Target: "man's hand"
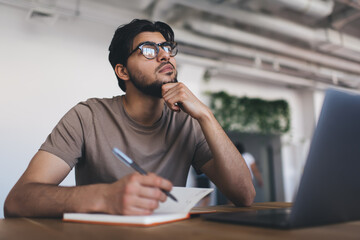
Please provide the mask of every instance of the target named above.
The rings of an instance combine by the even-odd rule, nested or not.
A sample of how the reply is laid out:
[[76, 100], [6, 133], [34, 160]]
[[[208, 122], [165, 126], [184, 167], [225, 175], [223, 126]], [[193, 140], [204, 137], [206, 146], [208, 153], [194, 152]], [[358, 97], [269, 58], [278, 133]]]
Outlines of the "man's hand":
[[129, 215], [150, 214], [158, 207], [159, 201], [166, 201], [166, 196], [161, 190], [171, 191], [172, 187], [171, 182], [152, 173], [145, 175], [141, 175], [138, 173], [131, 174], [111, 184], [94, 184], [72, 187], [63, 187], [58, 185], [71, 170], [68, 164], [58, 157], [45, 151], [39, 151], [34, 157], [25, 172], [10, 192], [4, 204], [4, 212], [6, 217], [17, 217], [21, 216], [32, 217], [62, 217], [63, 213], [68, 212], [100, 212], [104, 213]]
[[164, 202], [167, 197], [161, 190], [171, 191], [172, 187], [171, 182], [152, 173], [145, 175], [141, 175], [138, 173], [134, 173], [123, 178], [112, 184], [108, 185], [104, 195], [105, 205], [107, 208], [107, 212], [111, 214], [136, 215], [150, 215], [159, 205], [159, 201]]
[[202, 103], [183, 83], [167, 83], [162, 86], [162, 92], [163, 98], [165, 102], [170, 109], [174, 111], [178, 111], [182, 110], [187, 113], [194, 118], [200, 121], [202, 117], [208, 115], [210, 111], [207, 106]]

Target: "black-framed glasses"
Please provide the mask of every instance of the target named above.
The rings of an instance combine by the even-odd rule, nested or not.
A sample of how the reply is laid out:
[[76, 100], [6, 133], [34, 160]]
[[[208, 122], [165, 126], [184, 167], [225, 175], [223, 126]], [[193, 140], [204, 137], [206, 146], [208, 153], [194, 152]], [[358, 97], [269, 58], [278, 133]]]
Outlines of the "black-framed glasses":
[[160, 47], [172, 57], [174, 57], [177, 53], [178, 52], [177, 43], [175, 42], [166, 42], [158, 43], [158, 44], [153, 42], [147, 41], [148, 42], [143, 42], [138, 45], [129, 55], [130, 56], [131, 55], [139, 49], [145, 58], [149, 59], [153, 59], [157, 57], [160, 50], [159, 47]]

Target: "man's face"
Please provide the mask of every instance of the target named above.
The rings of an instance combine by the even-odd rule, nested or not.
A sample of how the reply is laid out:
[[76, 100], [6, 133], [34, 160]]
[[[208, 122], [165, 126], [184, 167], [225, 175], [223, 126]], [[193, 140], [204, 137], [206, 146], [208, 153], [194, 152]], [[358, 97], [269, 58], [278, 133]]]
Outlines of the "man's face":
[[[176, 63], [174, 57], [170, 57], [169, 53], [165, 52], [160, 46], [158, 56], [153, 59], [148, 59], [143, 56], [140, 50], [135, 51], [128, 59], [127, 68], [131, 81], [136, 88], [144, 94], [160, 98], [162, 98], [161, 90], [161, 86], [166, 83], [177, 82], [177, 78]], [[133, 50], [141, 43], [148, 41], [156, 43], [161, 43], [166, 41], [160, 32], [142, 32], [135, 37], [133, 43]]]

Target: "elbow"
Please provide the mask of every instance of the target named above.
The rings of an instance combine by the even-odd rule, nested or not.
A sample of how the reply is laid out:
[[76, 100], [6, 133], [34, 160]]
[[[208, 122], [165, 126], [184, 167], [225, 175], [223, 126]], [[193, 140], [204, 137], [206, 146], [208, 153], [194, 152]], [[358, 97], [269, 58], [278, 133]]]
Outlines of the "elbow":
[[243, 202], [243, 206], [245, 207], [249, 207], [253, 204], [255, 196], [256, 196], [256, 193], [255, 188], [251, 193], [250, 192], [246, 198], [244, 198]]
[[14, 213], [13, 215], [10, 209], [5, 205], [4, 204], [3, 214], [4, 212], [4, 217], [7, 218], [15, 217]]
[[4, 217], [6, 218], [15, 217], [19, 217], [21, 216], [20, 212], [21, 206], [21, 202], [20, 202], [18, 197], [15, 196], [17, 195], [12, 192], [14, 191], [11, 191], [7, 197], [4, 203], [3, 212], [4, 210]]
[[249, 207], [253, 204], [256, 193], [255, 189], [253, 185], [252, 185], [246, 190], [248, 191], [244, 191], [242, 195], [235, 201], [233, 201], [234, 204], [239, 207]]
[[255, 196], [256, 196], [256, 192], [254, 188], [253, 191], [251, 191], [245, 199], [244, 197], [243, 206], [245, 207], [249, 207], [253, 204]]
[[14, 217], [16, 216], [13, 205], [15, 205], [12, 202], [10, 197], [8, 196], [5, 201], [3, 210], [4, 212], [4, 217], [7, 218]]

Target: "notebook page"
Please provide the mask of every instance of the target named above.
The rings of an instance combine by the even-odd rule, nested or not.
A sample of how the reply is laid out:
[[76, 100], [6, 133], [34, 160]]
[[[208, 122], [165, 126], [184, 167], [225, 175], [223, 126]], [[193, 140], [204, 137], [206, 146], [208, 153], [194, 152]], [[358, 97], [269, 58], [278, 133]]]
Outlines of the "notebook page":
[[154, 213], [172, 213], [176, 212], [178, 213], [182, 212], [187, 213], [204, 197], [213, 191], [213, 189], [211, 188], [197, 188], [177, 187], [173, 187], [171, 193], [177, 198], [178, 202], [176, 202], [169, 198], [163, 203], [159, 203], [159, 208], [154, 211]]

